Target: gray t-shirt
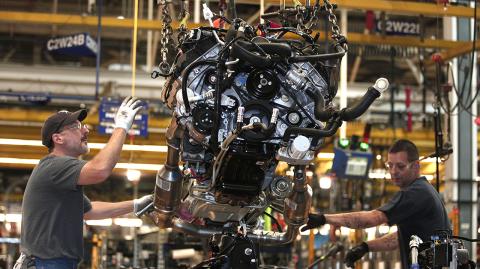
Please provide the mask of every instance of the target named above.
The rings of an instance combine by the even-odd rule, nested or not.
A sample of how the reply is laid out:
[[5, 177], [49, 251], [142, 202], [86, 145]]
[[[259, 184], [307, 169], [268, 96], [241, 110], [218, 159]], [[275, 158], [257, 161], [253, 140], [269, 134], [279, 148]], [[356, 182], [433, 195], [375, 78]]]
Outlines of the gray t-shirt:
[[40, 160], [39, 164], [35, 167], [28, 181], [23, 199], [22, 210], [22, 227], [20, 249], [27, 254], [44, 259], [59, 258], [72, 258], [81, 260], [83, 256], [83, 214], [91, 210], [92, 206], [89, 200], [83, 193], [83, 187], [77, 184], [81, 170], [86, 162], [72, 157], [61, 157], [49, 155]]

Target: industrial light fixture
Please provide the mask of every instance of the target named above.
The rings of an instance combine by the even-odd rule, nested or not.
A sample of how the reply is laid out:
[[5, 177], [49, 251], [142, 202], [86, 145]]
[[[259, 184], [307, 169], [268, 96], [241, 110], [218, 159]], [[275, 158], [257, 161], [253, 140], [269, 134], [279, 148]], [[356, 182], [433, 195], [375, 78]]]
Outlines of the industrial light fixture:
[[127, 179], [132, 182], [138, 182], [140, 180], [141, 176], [141, 172], [140, 170], [132, 169], [128, 169], [126, 172]]
[[109, 219], [92, 220], [86, 220], [86, 224], [90, 226], [111, 226], [113, 222], [111, 218], [107, 218]]
[[[138, 145], [126, 144], [123, 146], [123, 150], [128, 151], [137, 151], [158, 152], [167, 152], [168, 148], [167, 146], [153, 145]], [[0, 138], [0, 145], [5, 145], [28, 146], [37, 146], [44, 147], [40, 140], [13, 139], [4, 138]], [[101, 149], [105, 147], [106, 143], [88, 143], [90, 149]]]
[[331, 176], [325, 175], [321, 177], [320, 176], [319, 182], [320, 188], [323, 189], [330, 189], [332, 185], [332, 180]]
[[[134, 163], [117, 163], [115, 167], [117, 169], [135, 169], [139, 170], [156, 171], [162, 168], [163, 166], [164, 165], [156, 164]], [[34, 165], [38, 164], [39, 160], [37, 159], [28, 159], [18, 158], [0, 157], [0, 165], [1, 163], [8, 164], [17, 164]]]

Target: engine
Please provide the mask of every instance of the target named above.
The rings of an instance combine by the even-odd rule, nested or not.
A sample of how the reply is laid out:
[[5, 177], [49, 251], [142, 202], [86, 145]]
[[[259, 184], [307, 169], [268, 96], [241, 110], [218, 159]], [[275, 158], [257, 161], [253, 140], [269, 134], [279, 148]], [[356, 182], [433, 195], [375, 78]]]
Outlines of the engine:
[[[340, 61], [347, 49], [346, 38], [337, 34], [332, 45], [334, 52], [326, 53], [304, 27], [271, 27], [263, 24], [255, 28], [240, 19], [226, 20], [230, 25], [228, 31], [210, 26], [192, 30], [181, 39], [177, 56], [169, 72], [161, 95], [162, 99], [173, 111], [172, 120], [167, 132], [168, 155], [165, 165], [157, 174], [154, 203], [155, 210], [149, 214], [159, 227], [172, 227], [181, 232], [210, 237], [221, 234], [236, 234], [239, 230], [250, 239], [268, 244], [289, 243], [298, 233], [298, 228], [306, 222], [311, 203], [312, 191], [306, 182], [305, 169], [313, 160], [325, 137], [333, 136], [343, 121], [353, 120], [363, 114], [374, 100], [388, 87], [387, 79], [379, 79], [353, 107], [337, 110], [332, 103], [337, 91], [338, 71]], [[287, 230], [282, 233], [263, 231], [259, 217], [263, 215], [266, 208], [273, 205], [283, 215], [288, 225]], [[294, 177], [281, 176], [275, 173], [279, 161], [293, 165]], [[283, 38], [287, 34], [299, 37], [295, 39]], [[317, 14], [312, 8], [307, 13]], [[301, 12], [296, 8], [291, 12]]]

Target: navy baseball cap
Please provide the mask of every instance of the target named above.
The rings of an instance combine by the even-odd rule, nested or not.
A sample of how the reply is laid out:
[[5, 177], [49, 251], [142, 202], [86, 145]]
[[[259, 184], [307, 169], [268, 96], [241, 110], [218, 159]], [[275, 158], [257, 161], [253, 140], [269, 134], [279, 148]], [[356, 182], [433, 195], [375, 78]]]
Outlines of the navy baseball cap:
[[59, 111], [48, 118], [44, 123], [41, 130], [42, 138], [42, 144], [49, 148], [52, 146], [52, 135], [59, 132], [63, 126], [67, 126], [77, 121], [82, 121], [87, 117], [87, 112], [84, 108], [75, 112], [70, 112], [65, 110]]

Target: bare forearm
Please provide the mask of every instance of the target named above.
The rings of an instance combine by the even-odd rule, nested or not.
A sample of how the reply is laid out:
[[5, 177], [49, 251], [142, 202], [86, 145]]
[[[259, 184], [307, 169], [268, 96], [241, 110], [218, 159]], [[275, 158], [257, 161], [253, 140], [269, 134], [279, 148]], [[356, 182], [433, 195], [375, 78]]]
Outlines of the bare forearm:
[[373, 240], [367, 242], [370, 251], [387, 251], [394, 250], [398, 248], [398, 239], [397, 232], [389, 234], [388, 234], [377, 239]]
[[108, 142], [105, 146], [92, 160], [93, 164], [94, 163], [103, 169], [110, 171], [112, 171], [119, 159], [120, 155], [126, 136], [126, 131], [120, 128], [115, 128]]
[[326, 223], [336, 226], [342, 226], [351, 228], [356, 229], [373, 227], [384, 223], [387, 221], [386, 217], [383, 212], [376, 210], [370, 211], [364, 211], [347, 213], [333, 214], [325, 214]]
[[131, 199], [130, 201], [126, 201], [114, 203], [102, 202], [92, 202], [92, 209], [84, 215], [84, 219], [102, 219], [116, 217], [129, 213], [133, 211], [133, 202]]

